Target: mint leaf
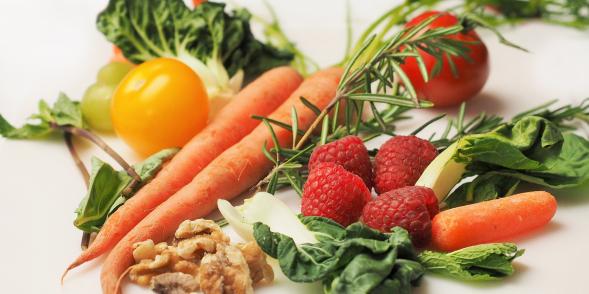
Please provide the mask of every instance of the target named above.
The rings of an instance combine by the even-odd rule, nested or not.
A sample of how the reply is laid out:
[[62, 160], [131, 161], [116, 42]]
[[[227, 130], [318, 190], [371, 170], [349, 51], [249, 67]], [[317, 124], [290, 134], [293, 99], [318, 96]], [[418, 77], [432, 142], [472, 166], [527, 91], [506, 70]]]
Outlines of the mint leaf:
[[87, 194], [82, 200], [77, 211], [77, 216], [73, 224], [80, 229], [87, 232], [95, 232], [99, 231], [109, 215], [113, 213], [142, 187], [152, 179], [162, 167], [164, 163], [176, 154], [179, 149], [175, 148], [165, 149], [151, 156], [144, 161], [133, 166], [135, 170], [141, 178], [141, 183], [133, 187], [129, 194], [122, 194], [132, 181], [132, 177], [127, 174], [126, 171], [118, 171], [114, 169], [108, 164], [95, 157], [92, 160], [92, 171], [90, 177], [89, 188]]
[[476, 281], [486, 281], [495, 280], [514, 274], [514, 269], [512, 265], [512, 261], [523, 254], [524, 250], [519, 250], [515, 244], [509, 243], [493, 243], [473, 246], [465, 248], [449, 253], [444, 253], [429, 251], [422, 252], [419, 256], [419, 261], [428, 271], [443, 275], [457, 280]]
[[104, 222], [111, 207], [120, 196], [132, 179], [127, 173], [114, 170], [110, 165], [93, 156], [92, 161], [92, 170], [90, 178], [89, 187], [86, 197], [84, 197], [77, 211], [77, 216], [73, 224], [80, 229], [87, 232], [98, 232]]
[[[61, 126], [68, 125], [74, 126], [80, 128], [85, 128], [85, 127], [79, 102], [73, 101], [67, 96], [63, 93], [60, 93], [58, 98], [53, 107], [50, 111], [54, 119], [55, 123]], [[43, 114], [43, 110], [40, 105], [40, 113]]]
[[12, 125], [0, 114], [0, 135], [6, 138], [11, 139], [30, 139], [42, 137], [52, 132], [51, 128], [47, 122], [42, 121], [38, 124], [25, 124], [20, 128], [16, 128]]
[[51, 109], [45, 100], [40, 100], [38, 106], [38, 113], [31, 115], [29, 119], [34, 122], [27, 123], [18, 129], [12, 125], [0, 114], [0, 135], [6, 138], [13, 139], [36, 139], [50, 134], [55, 131], [54, 125], [59, 126], [72, 126], [80, 128], [85, 128], [79, 103], [70, 99], [65, 94], [61, 93]]

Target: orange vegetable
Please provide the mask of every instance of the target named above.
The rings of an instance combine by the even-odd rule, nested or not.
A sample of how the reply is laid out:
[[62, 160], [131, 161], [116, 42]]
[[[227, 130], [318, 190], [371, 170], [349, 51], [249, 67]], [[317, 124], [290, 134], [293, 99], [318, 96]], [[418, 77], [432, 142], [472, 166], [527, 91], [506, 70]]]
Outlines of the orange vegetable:
[[557, 207], [556, 199], [549, 193], [542, 191], [533, 191], [493, 200], [464, 206], [443, 211], [437, 214], [432, 221], [432, 243], [438, 250], [451, 251], [478, 244], [501, 241], [526, 233], [543, 226], [549, 222], [555, 214]]
[[[132, 250], [133, 243], [149, 239], [159, 242], [170, 237], [181, 222], [187, 219], [194, 219], [204, 217], [215, 209], [217, 200], [234, 198], [254, 185], [260, 180], [272, 169], [273, 163], [264, 156], [261, 150], [264, 143], [268, 143], [268, 148], [272, 147], [272, 139], [268, 128], [262, 124], [235, 145], [228, 149], [213, 161], [187, 185], [154, 210], [123, 238], [111, 252], [103, 265], [101, 279], [103, 292], [109, 294], [118, 292], [117, 282], [128, 267], [133, 263]], [[342, 71], [339, 67], [318, 72], [305, 80], [286, 102], [270, 115], [270, 118], [290, 124], [291, 111], [292, 107], [296, 107], [299, 118], [299, 128], [305, 130], [317, 116], [299, 100], [302, 95], [320, 108], [326, 107], [335, 95], [336, 90]], [[286, 146], [291, 144], [292, 136], [290, 132], [284, 128], [276, 127], [275, 132], [280, 144]]]
[[132, 63], [128, 60], [127, 60], [123, 54], [121, 49], [115, 46], [113, 46], [113, 55], [111, 59], [111, 62], [117, 62]]
[[299, 85], [302, 81], [302, 77], [293, 69], [289, 67], [280, 67], [268, 71], [244, 88], [221, 112], [218, 117], [188, 143], [184, 147], [152, 181], [145, 186], [111, 216], [107, 220], [103, 227], [90, 247], [86, 250], [69, 266], [68, 270], [96, 258], [110, 249], [150, 212], [193, 179], [200, 171], [225, 150], [241, 140], [245, 136], [251, 132], [260, 122], [251, 118], [253, 114], [267, 116], [286, 100]]
[[195, 7], [201, 4], [207, 0], [192, 0], [194, 7]]

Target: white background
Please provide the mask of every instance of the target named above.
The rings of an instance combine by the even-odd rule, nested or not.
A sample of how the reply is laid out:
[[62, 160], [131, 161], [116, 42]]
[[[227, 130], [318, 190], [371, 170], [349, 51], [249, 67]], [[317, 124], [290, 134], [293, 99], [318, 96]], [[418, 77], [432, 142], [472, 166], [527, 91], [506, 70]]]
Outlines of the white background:
[[[99, 278], [99, 260], [72, 272], [62, 287], [58, 278], [68, 263], [78, 255], [80, 234], [73, 226], [74, 211], [84, 192], [83, 183], [61, 139], [21, 142], [0, 140], [0, 277], [3, 293], [100, 293]], [[60, 90], [78, 99], [87, 86], [94, 82], [96, 72], [110, 57], [110, 46], [94, 26], [95, 15], [106, 5], [106, 1], [90, 0], [38, 0], [34, 1], [0, 0], [0, 111], [9, 121], [20, 123], [35, 110], [38, 99], [54, 100]], [[498, 44], [492, 34], [482, 33], [490, 49], [492, 67], [490, 80], [482, 93], [469, 104], [469, 115], [484, 111], [508, 116], [550, 99], [558, 98], [563, 103], [577, 103], [589, 95], [587, 72], [589, 65], [589, 33], [529, 22], [516, 28], [505, 28], [504, 33], [510, 39], [532, 51], [526, 54]], [[528, 250], [516, 263], [517, 274], [503, 282], [486, 284], [465, 284], [428, 276], [423, 281], [417, 293], [585, 293], [585, 273], [589, 258], [588, 253], [589, 201], [588, 188], [558, 192], [559, 209], [552, 223], [542, 230], [517, 240], [518, 245]], [[343, 0], [272, 1], [289, 36], [298, 43], [300, 48], [325, 66], [341, 60], [345, 42]], [[359, 1], [352, 1], [354, 26], [357, 33], [367, 23], [392, 5], [391, 1]], [[292, 288], [280, 280], [279, 287], [262, 288], [264, 293], [299, 293], [305, 290]], [[106, 135], [109, 141], [129, 159], [137, 159], [123, 144]], [[259, 1], [239, 1], [258, 14], [267, 15]], [[294, 193], [289, 192], [279, 195], [295, 208], [298, 200]], [[434, 115], [437, 111], [422, 111], [416, 123]], [[87, 159], [89, 154], [104, 155], [80, 143]], [[135, 287], [129, 292], [140, 293], [145, 291]], [[404, 123], [407, 129], [412, 124]]]

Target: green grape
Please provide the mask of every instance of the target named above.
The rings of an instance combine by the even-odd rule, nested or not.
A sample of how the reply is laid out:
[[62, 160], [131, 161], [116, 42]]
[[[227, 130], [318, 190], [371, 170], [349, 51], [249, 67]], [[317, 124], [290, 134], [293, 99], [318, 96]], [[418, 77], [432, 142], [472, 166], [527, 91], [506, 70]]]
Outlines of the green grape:
[[97, 75], [97, 83], [100, 84], [112, 85], [116, 86], [125, 76], [133, 67], [133, 65], [129, 63], [117, 62], [111, 62], [100, 69]]
[[90, 126], [93, 129], [100, 131], [111, 131], [113, 130], [110, 111], [111, 98], [117, 85], [109, 85], [97, 83], [90, 86], [86, 91], [81, 102], [81, 106], [82, 114], [85, 120]]

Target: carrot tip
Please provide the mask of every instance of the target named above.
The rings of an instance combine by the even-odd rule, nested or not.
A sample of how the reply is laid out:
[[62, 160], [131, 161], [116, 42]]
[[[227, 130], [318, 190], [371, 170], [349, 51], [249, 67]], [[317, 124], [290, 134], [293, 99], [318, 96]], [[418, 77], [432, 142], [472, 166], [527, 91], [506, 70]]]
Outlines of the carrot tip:
[[118, 279], [116, 284], [115, 286], [114, 293], [121, 293], [121, 285], [123, 280], [129, 273], [132, 268], [131, 266], [124, 271]]

